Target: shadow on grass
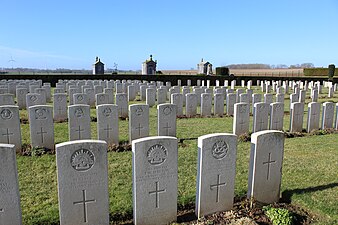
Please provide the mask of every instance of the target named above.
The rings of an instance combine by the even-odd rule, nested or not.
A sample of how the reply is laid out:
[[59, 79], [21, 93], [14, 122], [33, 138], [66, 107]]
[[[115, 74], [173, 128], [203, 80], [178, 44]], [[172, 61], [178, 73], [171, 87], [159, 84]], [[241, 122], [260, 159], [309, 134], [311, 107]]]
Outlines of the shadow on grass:
[[281, 199], [282, 202], [287, 203], [291, 203], [291, 199], [292, 195], [297, 194], [308, 193], [313, 192], [320, 191], [336, 187], [338, 187], [338, 183], [332, 183], [330, 184], [322, 185], [314, 187], [311, 187], [300, 189], [287, 190], [283, 191]]

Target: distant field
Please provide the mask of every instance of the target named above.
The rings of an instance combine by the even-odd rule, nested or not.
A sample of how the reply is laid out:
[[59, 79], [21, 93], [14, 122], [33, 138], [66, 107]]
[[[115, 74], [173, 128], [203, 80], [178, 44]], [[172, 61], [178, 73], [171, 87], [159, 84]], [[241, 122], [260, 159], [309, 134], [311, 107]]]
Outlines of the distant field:
[[[277, 76], [281, 76], [285, 77], [286, 76], [290, 77], [295, 76], [303, 76], [303, 69], [230, 69], [230, 73], [235, 74], [235, 76], [272, 76], [270, 75]], [[193, 75], [197, 74], [197, 70], [161, 70], [163, 74], [174, 75]]]

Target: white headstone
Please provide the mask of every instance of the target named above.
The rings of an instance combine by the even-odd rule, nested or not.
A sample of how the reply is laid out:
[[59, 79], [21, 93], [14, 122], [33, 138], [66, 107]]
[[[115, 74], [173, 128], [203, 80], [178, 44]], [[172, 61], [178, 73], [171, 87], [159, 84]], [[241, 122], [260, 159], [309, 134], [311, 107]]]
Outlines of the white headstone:
[[220, 116], [223, 117], [224, 113], [224, 97], [225, 95], [221, 93], [217, 93], [215, 94], [214, 95], [214, 115]]
[[232, 80], [231, 83], [231, 89], [235, 89], [236, 84], [236, 80]]
[[122, 93], [118, 93], [120, 94], [116, 94], [115, 96], [116, 102], [117, 107], [118, 105], [118, 113], [119, 117], [124, 118], [128, 117], [128, 102], [127, 95]]
[[303, 126], [304, 107], [304, 103], [296, 102], [295, 103], [291, 103], [290, 114], [290, 132], [302, 132]]
[[307, 131], [308, 133], [312, 131], [313, 130], [318, 130], [319, 128], [320, 110], [321, 104], [317, 102], [312, 102], [308, 104], [308, 108], [307, 125]]
[[260, 102], [254, 104], [253, 117], [253, 133], [256, 132], [264, 130], [267, 130], [269, 126], [269, 115], [270, 105], [266, 103]]
[[280, 196], [280, 192], [282, 173], [282, 168], [284, 148], [284, 133], [280, 131], [262, 131], [251, 134], [251, 148], [249, 172], [248, 192], [247, 197], [252, 200], [268, 204], [279, 201]]
[[176, 106], [176, 112], [177, 116], [183, 116], [183, 98], [184, 98], [183, 94], [176, 93], [171, 95], [171, 104], [175, 104]]
[[44, 147], [48, 149], [54, 150], [55, 146], [54, 145], [54, 129], [53, 116], [52, 114], [53, 110], [52, 106], [42, 105], [35, 105], [37, 106], [33, 106], [29, 107], [29, 119], [30, 135], [31, 145], [34, 147]]
[[69, 98], [69, 105], [73, 105], [74, 104], [74, 100], [73, 102], [74, 98], [74, 94], [78, 93], [82, 93], [81, 92], [80, 88], [76, 87], [74, 88], [69, 88], [68, 92]]
[[178, 158], [178, 154], [177, 139], [173, 137], [166, 137], [158, 136], [139, 139], [132, 142], [132, 157], [133, 179], [133, 204], [134, 224], [137, 225], [167, 224], [177, 219], [177, 202], [178, 168], [177, 164]]
[[194, 93], [187, 93], [186, 96], [186, 115], [187, 117], [196, 116], [197, 112], [197, 98], [198, 98], [196, 94]]
[[[114, 95], [115, 95], [114, 90], [114, 88], [105, 88], [104, 90], [104, 94], [107, 94], [108, 96], [108, 104], [115, 104], [115, 100]], [[132, 90], [130, 91], [132, 95], [133, 94], [134, 94], [133, 99], [134, 100], [136, 95], [135, 92], [135, 90], [132, 91]], [[135, 87], [131, 85], [133, 89], [134, 88], [135, 89]], [[129, 99], [129, 90], [128, 92], [128, 97]], [[129, 89], [129, 86], [128, 87]]]
[[243, 93], [239, 95], [239, 102], [241, 103], [245, 103], [249, 104], [250, 103], [249, 99], [249, 95], [247, 93]]
[[283, 130], [284, 122], [284, 104], [279, 102], [275, 102], [275, 103], [270, 104], [270, 124], [269, 129], [272, 130]]
[[196, 206], [195, 213], [198, 218], [215, 212], [228, 210], [232, 209], [234, 200], [234, 192], [236, 169], [237, 136], [232, 134], [222, 133], [215, 134], [211, 134], [202, 136], [198, 138], [198, 155], [197, 168]]
[[0, 106], [5, 105], [15, 105], [14, 96], [13, 94], [0, 94]]
[[334, 91], [334, 87], [333, 86], [329, 86], [331, 87], [328, 87], [328, 98], [333, 98]]
[[249, 108], [249, 104], [245, 103], [236, 103], [234, 106], [234, 112], [233, 129], [233, 133], [237, 135], [245, 134], [246, 132], [248, 135], [249, 131], [249, 119], [250, 121], [249, 113], [250, 109]]
[[58, 93], [53, 95], [53, 112], [54, 120], [59, 122], [62, 121], [66, 120], [68, 118], [67, 111], [67, 94], [63, 93]]
[[89, 105], [89, 99], [87, 94], [81, 93], [74, 93], [73, 96], [73, 104], [82, 104]]
[[[15, 145], [16, 152], [20, 152], [21, 150], [22, 143], [21, 142], [21, 132], [20, 125], [19, 110], [18, 106], [4, 105], [6, 106], [0, 106], [0, 143], [11, 144]], [[0, 217], [1, 219], [1, 215], [0, 213]]]
[[158, 128], [158, 136], [171, 136], [176, 137], [176, 111], [177, 107], [173, 104], [165, 103], [166, 104], [161, 104], [157, 106], [158, 116], [158, 124], [157, 122]]
[[184, 87], [182, 88], [183, 100], [183, 106], [187, 105], [186, 104], [186, 94], [189, 93], [190, 93], [190, 88], [188, 87]]
[[85, 88], [84, 91], [85, 95], [86, 93], [88, 97], [89, 104], [91, 107], [95, 106], [95, 96], [94, 89], [92, 88]]
[[44, 102], [47, 102], [47, 94], [45, 89], [43, 88], [37, 88], [36, 90], [35, 88], [35, 93], [40, 94]]
[[276, 94], [276, 102], [279, 102], [284, 104], [284, 99], [285, 95], [282, 93], [278, 94]]
[[77, 105], [73, 105], [68, 107], [68, 123], [69, 141], [78, 140], [90, 139], [91, 137], [91, 128], [90, 124], [91, 120], [90, 115], [90, 106], [88, 105], [83, 105], [79, 104]]
[[164, 88], [158, 88], [157, 91], [157, 104], [161, 104], [166, 103], [167, 97], [167, 90]]
[[146, 104], [150, 106], [148, 107], [151, 107], [155, 105], [156, 103], [156, 89], [152, 88], [147, 88], [146, 91]]
[[99, 105], [96, 107], [97, 113], [97, 126], [98, 140], [102, 140], [107, 142], [108, 146], [113, 144], [117, 145], [119, 144], [119, 140], [118, 113], [118, 109], [117, 105], [109, 104], [101, 104], [103, 105]]
[[140, 86], [140, 99], [141, 101], [145, 101], [146, 99], [146, 89], [149, 87], [147, 85], [143, 84]]
[[335, 105], [333, 102], [325, 102], [324, 104], [323, 102], [322, 117], [322, 122], [321, 127], [322, 129], [333, 128], [334, 115], [334, 111]]
[[204, 89], [200, 87], [196, 88], [193, 88], [193, 92], [196, 94], [197, 98], [197, 106], [200, 106], [201, 104], [201, 95], [204, 91]]
[[107, 94], [101, 93], [99, 93], [95, 95], [96, 102], [96, 106], [103, 104], [109, 104], [109, 95]]
[[[290, 111], [291, 109], [291, 104], [294, 103], [298, 102], [299, 96], [298, 94], [290, 94]], [[290, 112], [291, 114], [291, 111]]]
[[11, 144], [0, 144], [0, 188], [0, 224], [7, 225], [21, 225], [22, 223], [19, 188], [17, 167], [15, 146]]
[[108, 184], [107, 145], [104, 141], [92, 140], [82, 140], [80, 141], [72, 141], [59, 144], [56, 145], [57, 176], [58, 186], [59, 211], [60, 219], [60, 225], [83, 224], [92, 224], [109, 225], [109, 205]]
[[149, 105], [145, 104], [131, 104], [133, 105], [129, 105], [129, 142], [131, 143], [133, 140], [149, 136]]
[[212, 95], [208, 93], [203, 93], [201, 96], [201, 116], [211, 116], [212, 104]]
[[103, 88], [104, 90], [103, 86], [99, 85], [95, 85], [94, 87], [94, 91], [95, 95], [98, 94], [103, 93]]
[[18, 88], [17, 90], [16, 88], [17, 104], [19, 107], [19, 109], [26, 109], [26, 96], [28, 93], [28, 89], [26, 88]]
[[253, 110], [254, 104], [260, 102], [262, 102], [262, 95], [257, 93], [256, 93], [252, 95], [252, 112]]
[[244, 89], [237, 89], [236, 92], [236, 103], [239, 103], [240, 101], [240, 95], [244, 93], [245, 92]]
[[317, 102], [318, 100], [318, 96], [319, 94], [318, 89], [312, 89], [311, 94], [312, 103], [313, 102]]
[[26, 107], [27, 109], [32, 106], [37, 105], [45, 105], [46, 103], [41, 95], [36, 93], [28, 93], [26, 96]]
[[273, 104], [273, 94], [269, 94], [271, 93], [267, 94], [268, 93], [265, 94], [264, 95], [264, 102], [270, 105], [272, 102]]
[[233, 116], [234, 114], [234, 105], [236, 102], [236, 94], [234, 93], [229, 93], [228, 95], [227, 93], [226, 104], [226, 114], [229, 116]]

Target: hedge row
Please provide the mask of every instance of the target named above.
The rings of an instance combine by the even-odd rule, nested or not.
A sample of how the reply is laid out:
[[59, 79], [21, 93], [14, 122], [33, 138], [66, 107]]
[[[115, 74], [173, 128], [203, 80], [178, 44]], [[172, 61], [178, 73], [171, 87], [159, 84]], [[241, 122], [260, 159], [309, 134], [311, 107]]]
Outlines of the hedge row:
[[[328, 77], [328, 70], [329, 72], [328, 68], [304, 68], [303, 71], [304, 76], [324, 76]], [[338, 68], [336, 68], [335, 71], [335, 77], [337, 77], [338, 75]]]

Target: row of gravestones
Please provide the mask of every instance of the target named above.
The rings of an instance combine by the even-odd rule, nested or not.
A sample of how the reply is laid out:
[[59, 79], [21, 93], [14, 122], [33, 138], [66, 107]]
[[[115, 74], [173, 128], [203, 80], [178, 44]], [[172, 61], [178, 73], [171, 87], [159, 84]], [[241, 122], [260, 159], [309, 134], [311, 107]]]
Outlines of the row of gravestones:
[[[236, 95], [232, 89], [225, 90], [224, 88], [215, 89], [215, 94], [213, 95], [208, 91], [212, 89], [205, 89], [205, 91], [210, 93], [202, 93], [203, 89], [199, 88], [194, 89], [194, 93], [189, 93], [190, 89], [187, 91], [183, 87], [183, 94], [178, 93], [181, 91], [171, 91], [171, 103], [177, 105], [177, 116], [183, 116], [183, 108], [185, 104], [185, 112], [186, 116], [191, 117], [197, 115], [197, 107], [201, 105], [201, 116], [212, 116], [212, 107], [214, 109], [213, 114], [219, 116], [224, 116], [224, 100], [226, 100], [226, 114], [232, 116], [234, 112], [234, 104], [239, 102], [252, 104], [253, 107], [256, 102], [262, 102], [262, 94], [253, 94], [251, 89], [247, 89], [245, 94], [243, 89], [236, 89]], [[54, 120], [59, 121], [65, 120], [67, 117], [67, 94], [63, 93], [58, 93], [53, 95], [54, 116]], [[28, 93], [26, 97], [25, 105], [28, 107], [36, 105], [46, 105], [46, 100], [45, 95], [34, 93]], [[128, 95], [121, 93], [115, 95], [117, 105], [119, 108], [119, 117], [127, 117]], [[114, 103], [114, 94], [100, 93], [95, 95], [95, 99], [94, 103], [97, 105]], [[296, 89], [294, 93], [290, 95], [290, 104], [296, 102], [305, 102], [306, 92], [304, 91], [300, 91]], [[73, 94], [73, 102], [69, 105], [76, 104], [89, 104], [88, 95], [81, 93]], [[13, 94], [0, 94], [0, 105], [15, 105]], [[151, 107], [155, 104], [156, 94], [152, 88], [147, 88], [147, 93], [146, 104]], [[159, 88], [158, 91], [157, 100], [158, 104], [162, 104], [166, 102], [166, 90]], [[264, 102], [270, 104], [273, 102], [273, 95], [267, 92], [264, 96]], [[284, 103], [284, 95], [278, 91], [276, 95], [276, 102]], [[315, 89], [312, 93], [311, 97], [313, 102], [317, 102], [318, 96], [318, 91]], [[18, 96], [18, 100], [19, 109], [24, 108], [19, 102], [22, 102]], [[160, 97], [160, 90], [163, 90], [163, 97]], [[150, 104], [149, 98], [153, 99]], [[212, 106], [214, 96], [214, 107]]]
[[[128, 100], [133, 100], [139, 90], [142, 99], [145, 95], [146, 104], [153, 106], [157, 100], [158, 104], [165, 103], [167, 99], [167, 92], [168, 88], [172, 103], [177, 105], [177, 116], [183, 116], [183, 106], [186, 105], [186, 116], [191, 117], [197, 115], [197, 106], [201, 106], [201, 116], [210, 116], [212, 109], [212, 97], [214, 97], [214, 115], [224, 116], [224, 98], [226, 101], [226, 115], [233, 115], [234, 111], [234, 104], [239, 102], [252, 103], [252, 107], [257, 102], [261, 102], [262, 95], [258, 94], [253, 94], [253, 90], [248, 89], [245, 94], [243, 89], [236, 89], [236, 98], [233, 89], [227, 90], [225, 87], [215, 88], [214, 91], [206, 87], [193, 87], [193, 93], [190, 93], [190, 87], [183, 87], [181, 95], [179, 86], [170, 87], [169, 81], [164, 87], [162, 82], [151, 82], [147, 84], [144, 83], [140, 85], [140, 81], [129, 81], [125, 83], [121, 83], [112, 81], [71, 81], [65, 84], [60, 82], [54, 90], [54, 110], [53, 114], [56, 121], [61, 121], [67, 119], [67, 94], [64, 93], [68, 91], [70, 104], [94, 104], [98, 105], [103, 104], [114, 104], [114, 86], [116, 91], [116, 103], [118, 106], [118, 112], [120, 117], [127, 117], [128, 111]], [[40, 88], [40, 83], [28, 83], [30, 93], [27, 94], [28, 88], [25, 89], [24, 94], [20, 94], [24, 90], [22, 82], [17, 90], [17, 98], [19, 108], [24, 108], [25, 106], [42, 105], [46, 104], [47, 95], [50, 95], [50, 84], [45, 84]], [[294, 102], [305, 102], [306, 91], [299, 88], [297, 82], [291, 82], [294, 93], [290, 95], [290, 104]], [[0, 97], [0, 105], [14, 105], [14, 96], [3, 94]], [[277, 92], [276, 97], [276, 102], [284, 102], [284, 96], [282, 88], [278, 86], [278, 82], [273, 82]], [[267, 92], [264, 96], [264, 102], [270, 104], [273, 102], [273, 95]], [[318, 98], [318, 89], [313, 89], [311, 93], [312, 101], [316, 102]], [[132, 99], [130, 93], [124, 94], [126, 87], [134, 87]], [[91, 91], [91, 94], [82, 91]], [[269, 81], [264, 82], [269, 86]], [[317, 81], [316, 85], [322, 86]], [[250, 88], [250, 82], [248, 82], [248, 88]], [[309, 87], [313, 87], [311, 81]], [[232, 80], [231, 85], [236, 83]], [[159, 86], [158, 90], [155, 86]], [[301, 88], [303, 83], [300, 83]]]
[[[116, 93], [126, 92], [127, 90], [126, 85], [133, 83], [141, 83], [141, 81], [122, 80], [122, 82], [119, 80], [114, 81], [110, 80], [59, 80], [56, 86], [59, 88], [64, 89], [66, 85], [68, 90], [69, 85], [75, 85], [93, 87], [94, 85], [98, 86], [102, 86], [106, 88], [116, 88]], [[285, 89], [285, 93], [288, 93], [289, 86], [293, 88], [297, 87], [306, 90], [309, 88], [318, 87], [321, 94], [321, 83], [318, 81], [304, 81], [306, 82], [290, 80], [292, 81], [280, 81], [282, 80], [274, 81], [263, 81], [257, 80], [257, 87], [261, 86], [263, 92], [271, 92], [271, 86], [274, 92], [278, 87], [282, 87]], [[28, 84], [31, 85], [37, 85], [37, 88], [42, 85], [42, 80], [0, 80], [0, 94], [9, 92], [15, 95], [16, 94], [15, 90], [16, 86], [23, 87]], [[334, 84], [331, 82], [323, 82], [324, 86], [328, 88], [333, 88], [333, 92], [338, 90], [338, 84]], [[205, 86], [210, 87], [210, 80], [205, 81], [197, 80], [197, 86]], [[156, 81], [158, 82], [152, 81], [150, 83], [151, 85], [162, 86], [164, 82]], [[248, 89], [251, 89], [252, 85], [252, 80], [248, 80], [247, 85]], [[236, 79], [231, 82], [231, 88], [234, 89], [236, 85]], [[224, 86], [227, 87], [229, 86], [229, 80], [224, 80]], [[241, 79], [241, 86], [245, 88], [245, 81]], [[177, 86], [182, 86], [181, 80], [177, 80]], [[187, 80], [186, 86], [191, 86], [191, 80]], [[219, 80], [216, 80], [216, 86], [221, 86]], [[170, 82], [166, 82], [166, 86], [171, 86]], [[46, 86], [50, 86], [50, 84], [46, 82]], [[142, 83], [148, 83], [146, 80]]]
[[[54, 149], [54, 128], [52, 106], [42, 105], [28, 107], [30, 133], [31, 145], [34, 147], [38, 146], [50, 149]], [[104, 140], [110, 145], [114, 144], [119, 145], [118, 109], [118, 105], [109, 104], [97, 105], [97, 136], [99, 140]], [[0, 126], [1, 132], [0, 139], [0, 143], [15, 144], [17, 151], [21, 151], [21, 132], [19, 114], [19, 110], [17, 106], [0, 106]], [[75, 140], [91, 139], [91, 130], [90, 105], [73, 105], [68, 107], [68, 125], [69, 141]], [[129, 141], [143, 137], [149, 137], [149, 106], [145, 104], [134, 104], [129, 106]], [[172, 104], [162, 104], [158, 106], [158, 135], [172, 136], [176, 137], [176, 106]]]
[[[79, 224], [109, 224], [108, 164], [107, 159], [107, 143], [103, 141], [83, 140], [63, 143], [56, 145], [56, 155], [60, 225]], [[135, 224], [167, 224], [177, 219], [178, 173], [178, 143], [175, 137], [156, 136], [134, 140], [132, 144], [133, 218]], [[233, 206], [235, 185], [237, 145], [237, 135], [222, 133], [204, 135], [198, 138], [198, 151], [195, 213], [198, 218], [219, 211], [231, 210]], [[247, 198], [267, 204], [279, 201], [281, 183], [284, 146], [284, 133], [279, 131], [260, 131], [252, 134]], [[20, 199], [14, 145], [0, 144], [1, 203], [0, 211], [3, 224], [21, 224], [21, 218]]]
[[[53, 107], [45, 105], [31, 106], [28, 111], [31, 143], [32, 147], [44, 147], [50, 149], [54, 149], [54, 136]], [[252, 131], [256, 132], [264, 130], [283, 130], [284, 120], [284, 104], [279, 102], [270, 104], [262, 102], [254, 103], [253, 114], [253, 122]], [[119, 145], [118, 106], [113, 104], [105, 104], [97, 106], [97, 139], [106, 141], [110, 145], [114, 144]], [[0, 106], [0, 143], [14, 144], [18, 152], [21, 150], [21, 132], [19, 114], [19, 110], [17, 106]], [[312, 102], [308, 104], [308, 113], [306, 131], [310, 132], [314, 130], [332, 128], [338, 129], [338, 103], [327, 102], [323, 103], [321, 125], [319, 126], [320, 118], [321, 104], [316, 102]], [[91, 129], [90, 106], [79, 104], [68, 107], [68, 126], [69, 140], [91, 139]], [[149, 105], [145, 104], [133, 104], [129, 106], [129, 143], [136, 139], [149, 136]], [[177, 105], [167, 103], [158, 105], [157, 128], [159, 136], [171, 136], [176, 137], [176, 127]], [[250, 123], [250, 111], [249, 104], [245, 103], [234, 103], [233, 133], [237, 135], [248, 134]], [[291, 104], [290, 117], [290, 124], [289, 128], [290, 132], [303, 132], [304, 103], [297, 102]], [[336, 114], [334, 109], [336, 106]]]
[[[169, 92], [169, 96], [174, 93], [180, 93], [180, 86], [171, 87], [170, 82], [167, 82], [165, 87], [162, 82], [155, 82], [153, 81], [149, 83], [136, 80], [134, 81], [127, 81], [120, 83], [120, 81], [109, 81], [89, 80], [87, 81], [61, 81], [55, 85], [54, 93], [68, 93], [70, 105], [74, 104], [89, 104], [92, 106], [102, 104], [114, 104], [114, 91], [117, 93], [126, 93], [128, 100], [134, 100], [137, 93], [140, 93], [140, 98], [145, 101], [151, 106], [155, 104], [156, 100], [156, 91], [158, 104], [166, 103], [167, 97], [167, 92]], [[13, 87], [13, 83], [9, 82], [6, 87], [3, 80], [1, 85], [0, 83], [0, 93], [9, 92], [15, 96], [17, 95], [19, 108], [23, 108], [38, 104], [43, 104], [51, 100], [50, 84], [46, 83], [41, 86], [42, 82], [34, 81], [17, 81], [17, 85]], [[314, 90], [322, 88], [318, 88], [322, 86], [317, 81], [312, 88], [312, 81], [304, 86], [302, 82], [289, 82], [288, 86], [286, 80], [282, 83], [286, 93], [287, 93], [289, 85], [292, 85], [292, 89], [299, 95], [299, 98], [303, 98], [300, 89], [305, 87], [305, 92], [308, 86]], [[205, 90], [210, 88], [203, 86], [201, 87], [194, 87], [193, 91], [200, 96], [202, 92], [209, 93], [213, 90]], [[278, 82], [272, 81], [274, 89], [277, 93], [277, 94], [282, 94], [282, 87], [279, 85], [281, 81]], [[0, 97], [0, 105], [9, 104], [15, 99], [6, 102], [6, 99], [10, 99], [9, 96], [3, 96], [3, 101]], [[189, 86], [184, 86], [182, 90], [184, 96], [191, 91]], [[250, 90], [252, 81], [248, 81], [249, 97], [242, 97], [251, 99]], [[239, 103], [239, 95], [243, 92], [238, 90], [236, 99]], [[333, 86], [332, 83], [325, 83], [326, 86], [331, 87], [336, 87], [336, 85]], [[232, 80], [231, 86], [234, 90], [236, 82]], [[270, 85], [270, 81], [265, 81], [262, 86]], [[214, 93], [220, 93], [223, 91], [217, 92], [217, 86]], [[269, 93], [270, 88], [266, 88], [266, 92]], [[198, 100], [199, 106], [201, 101], [198, 96]], [[28, 98], [24, 95], [29, 94]], [[276, 98], [281, 98], [284, 96], [280, 96]], [[152, 89], [147, 92], [147, 89]], [[185, 104], [185, 97], [183, 101]], [[129, 91], [129, 86], [131, 86]]]
[[[253, 115], [253, 122], [252, 131], [255, 132], [268, 129], [273, 130], [283, 130], [284, 118], [284, 104], [279, 102], [269, 104], [261, 102], [254, 104]], [[317, 102], [310, 102], [308, 105], [308, 111], [306, 129], [307, 132], [320, 129], [328, 129], [333, 128], [338, 130], [338, 103], [326, 102], [322, 104]], [[249, 134], [249, 128], [250, 118], [249, 113], [250, 111], [248, 103], [236, 103], [234, 110], [233, 133], [237, 135], [245, 134]], [[300, 102], [293, 102], [290, 107], [290, 115], [289, 132], [303, 132], [304, 110], [304, 103]], [[322, 106], [322, 115], [321, 112], [321, 104]]]

